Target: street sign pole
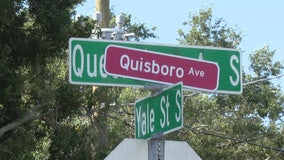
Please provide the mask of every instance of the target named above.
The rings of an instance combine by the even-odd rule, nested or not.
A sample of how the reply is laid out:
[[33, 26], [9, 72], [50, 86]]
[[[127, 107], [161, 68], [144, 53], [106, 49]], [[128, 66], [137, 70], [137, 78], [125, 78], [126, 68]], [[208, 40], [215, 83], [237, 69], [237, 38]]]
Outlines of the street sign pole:
[[165, 154], [165, 141], [162, 139], [150, 139], [148, 142], [148, 160], [164, 160]]

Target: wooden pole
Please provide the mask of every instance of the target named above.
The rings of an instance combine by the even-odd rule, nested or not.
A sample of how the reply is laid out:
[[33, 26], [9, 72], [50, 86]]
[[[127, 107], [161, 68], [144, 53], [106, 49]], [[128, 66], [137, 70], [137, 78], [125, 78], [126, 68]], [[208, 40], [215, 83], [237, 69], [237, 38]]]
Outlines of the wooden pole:
[[109, 0], [95, 0], [95, 11], [98, 12], [102, 13], [102, 21], [101, 25], [102, 23], [101, 27], [106, 28], [110, 27], [109, 26], [110, 17], [109, 12]]

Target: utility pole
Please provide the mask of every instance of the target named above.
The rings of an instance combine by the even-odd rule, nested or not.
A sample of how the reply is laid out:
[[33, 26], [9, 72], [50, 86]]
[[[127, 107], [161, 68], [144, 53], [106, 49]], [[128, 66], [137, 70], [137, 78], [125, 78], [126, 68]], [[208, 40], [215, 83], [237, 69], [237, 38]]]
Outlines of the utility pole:
[[[109, 107], [108, 102], [104, 102], [106, 104], [103, 109], [102, 107], [99, 111], [99, 114], [103, 114], [100, 116], [104, 117], [99, 121], [94, 121], [92, 122], [95, 127], [97, 130], [98, 138], [96, 146], [96, 150], [95, 159], [100, 159], [105, 156], [105, 150], [107, 147], [108, 142], [107, 135], [107, 126]], [[96, 17], [98, 21], [98, 25], [97, 27], [102, 28], [108, 28], [109, 26], [110, 17], [109, 12], [109, 0], [95, 0], [95, 8], [94, 12]], [[108, 94], [108, 87], [104, 87], [101, 92], [102, 95], [103, 93], [106, 97]], [[99, 39], [98, 33], [94, 33], [96, 34], [93, 36], [91, 34], [91, 37], [95, 37], [95, 39]], [[96, 86], [93, 86], [93, 92], [95, 92], [97, 88]], [[94, 31], [96, 32], [97, 28], [94, 25]], [[103, 105], [103, 103], [102, 104], [99, 105]]]
[[109, 0], [95, 0], [95, 12], [100, 12], [102, 15], [103, 16], [102, 19], [101, 27], [106, 28], [110, 27], [109, 26], [110, 17], [109, 12]]
[[[112, 28], [109, 28], [110, 15], [109, 12], [109, 0], [95, 0], [96, 3], [94, 17], [93, 17], [97, 22], [94, 26], [94, 28], [90, 37], [90, 38], [95, 39], [117, 40], [120, 40], [127, 41], [128, 39], [136, 35], [133, 33], [128, 33], [124, 30], [123, 29], [124, 22], [125, 20], [125, 16], [124, 14], [120, 14], [116, 15], [116, 27]], [[100, 33], [101, 35], [98, 34]]]

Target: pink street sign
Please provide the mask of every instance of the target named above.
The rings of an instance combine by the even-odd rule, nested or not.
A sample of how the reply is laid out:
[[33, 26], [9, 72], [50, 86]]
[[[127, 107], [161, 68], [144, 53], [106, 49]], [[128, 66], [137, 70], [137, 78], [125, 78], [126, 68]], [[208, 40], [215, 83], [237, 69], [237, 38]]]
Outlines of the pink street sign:
[[171, 55], [150, 51], [113, 45], [109, 45], [105, 51], [105, 62], [104, 66], [105, 70], [108, 74], [121, 77], [125, 77], [134, 79], [166, 84], [173, 84], [177, 83], [181, 81], [183, 82], [184, 87], [198, 90], [209, 91], [213, 91], [218, 88], [219, 72], [219, 67], [217, 63], [201, 60]]

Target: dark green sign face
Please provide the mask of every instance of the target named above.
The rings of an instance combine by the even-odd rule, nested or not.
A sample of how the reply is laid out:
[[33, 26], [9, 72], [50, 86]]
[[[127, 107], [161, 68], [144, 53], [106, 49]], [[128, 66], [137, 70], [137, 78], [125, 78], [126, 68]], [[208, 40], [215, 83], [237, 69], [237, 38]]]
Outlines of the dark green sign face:
[[219, 75], [218, 88], [212, 92], [216, 93], [235, 94], [242, 94], [241, 54], [238, 50], [231, 49], [204, 47], [181, 46], [173, 45], [167, 45], [143, 43], [139, 43], [120, 41], [111, 41], [76, 38], [70, 38], [69, 43], [69, 80], [71, 84], [90, 85], [117, 86], [136, 87], [143, 87], [148, 84], [154, 84], [151, 82], [131, 79], [127, 78], [115, 77], [106, 74], [104, 68], [104, 56], [106, 48], [110, 45], [122, 46], [132, 48], [145, 50], [190, 58], [199, 59], [201, 54], [203, 60], [214, 62], [218, 64], [219, 68]]
[[183, 102], [182, 100], [183, 94], [182, 87], [183, 89], [182, 83], [178, 83], [178, 84], [163, 90], [163, 92], [158, 95], [151, 97], [153, 96], [146, 97], [140, 100], [136, 101], [135, 106], [135, 134], [136, 138], [141, 139], [146, 139], [151, 138], [152, 135], [159, 132], [163, 132], [165, 134], [169, 133], [182, 128], [183, 124], [183, 105], [182, 107]]

